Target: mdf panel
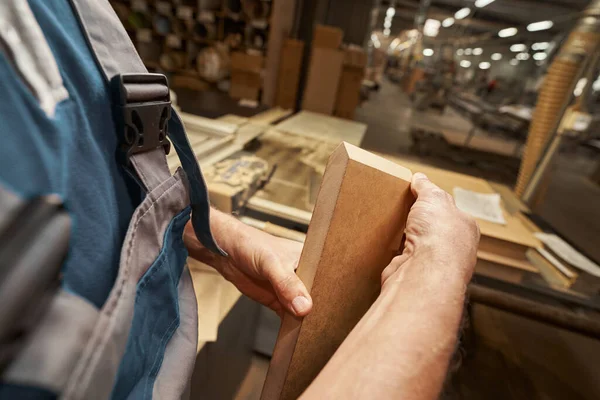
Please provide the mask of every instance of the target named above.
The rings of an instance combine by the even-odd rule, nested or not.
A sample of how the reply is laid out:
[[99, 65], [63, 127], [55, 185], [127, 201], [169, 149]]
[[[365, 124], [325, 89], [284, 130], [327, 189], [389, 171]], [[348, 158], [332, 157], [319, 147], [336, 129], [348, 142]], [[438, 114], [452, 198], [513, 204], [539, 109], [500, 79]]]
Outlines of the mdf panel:
[[286, 399], [297, 399], [325, 365], [349, 333], [379, 295], [381, 286], [381, 273], [400, 249], [407, 216], [414, 199], [410, 189], [411, 172], [405, 168], [346, 143], [342, 143], [331, 156], [326, 169], [316, 203], [297, 273], [310, 292], [313, 299], [313, 310], [306, 318], [300, 319], [288, 314], [283, 319], [262, 395], [263, 400]]

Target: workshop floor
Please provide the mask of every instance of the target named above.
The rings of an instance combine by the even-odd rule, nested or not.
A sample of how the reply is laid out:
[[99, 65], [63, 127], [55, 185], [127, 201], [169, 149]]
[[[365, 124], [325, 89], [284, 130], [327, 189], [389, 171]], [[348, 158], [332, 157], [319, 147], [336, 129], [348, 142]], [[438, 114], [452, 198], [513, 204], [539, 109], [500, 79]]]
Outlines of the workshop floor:
[[[460, 367], [450, 374], [442, 399], [600, 399], [600, 342], [500, 311], [476, 305], [472, 322], [475, 335], [463, 344], [464, 354]], [[435, 113], [416, 113], [411, 110], [409, 99], [392, 83], [384, 83], [379, 92], [374, 94], [357, 112], [356, 119], [370, 125], [362, 146], [371, 150], [399, 155], [421, 162], [497, 181], [509, 185], [514, 183], [503, 170], [497, 173], [489, 168], [484, 171], [466, 163], [457, 164], [447, 159], [423, 158], [410, 153], [409, 123], [412, 117], [433, 128], [443, 126], [468, 131], [470, 123], [456, 113], [446, 112], [442, 115]], [[593, 258], [600, 262], [600, 248], [597, 244], [600, 233], [600, 188], [587, 180], [585, 173], [591, 168], [585, 160], [574, 161], [567, 156], [563, 156], [549, 186], [545, 202], [536, 211], [557, 230], [578, 244]], [[266, 357], [255, 355], [251, 367], [236, 396], [236, 400], [254, 400], [259, 398], [269, 362]]]

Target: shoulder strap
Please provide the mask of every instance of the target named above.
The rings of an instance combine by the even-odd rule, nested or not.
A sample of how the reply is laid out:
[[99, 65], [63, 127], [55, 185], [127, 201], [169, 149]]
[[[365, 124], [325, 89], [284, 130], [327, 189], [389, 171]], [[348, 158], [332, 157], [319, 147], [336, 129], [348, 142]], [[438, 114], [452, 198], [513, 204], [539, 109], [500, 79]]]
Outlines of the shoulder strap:
[[[149, 191], [168, 178], [170, 174], [166, 161], [165, 150], [169, 145], [164, 134], [172, 141], [188, 179], [192, 212], [192, 224], [197, 237], [205, 247], [218, 254], [227, 255], [218, 246], [211, 233], [209, 219], [210, 209], [206, 185], [179, 116], [171, 109], [168, 83], [163, 74], [149, 74], [123, 26], [107, 0], [71, 0], [89, 44], [106, 79], [120, 98], [120, 104], [115, 104], [115, 119], [122, 127], [126, 150], [124, 163], [130, 162], [137, 173], [137, 177], [145, 189]], [[155, 130], [150, 132], [144, 132], [144, 128]]]

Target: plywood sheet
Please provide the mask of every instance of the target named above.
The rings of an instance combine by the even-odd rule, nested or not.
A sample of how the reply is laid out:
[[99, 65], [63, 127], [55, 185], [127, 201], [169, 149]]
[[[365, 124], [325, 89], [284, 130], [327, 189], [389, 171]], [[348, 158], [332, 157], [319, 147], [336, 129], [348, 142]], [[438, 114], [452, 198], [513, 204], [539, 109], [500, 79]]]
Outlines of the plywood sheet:
[[302, 109], [331, 115], [334, 110], [343, 64], [344, 55], [343, 51], [323, 48], [313, 48], [312, 50], [308, 75], [302, 101]]
[[314, 304], [312, 312], [302, 320], [289, 315], [284, 317], [261, 398], [265, 400], [284, 399], [296, 399], [313, 380], [345, 338], [379, 295], [381, 273], [400, 248], [402, 236], [408, 212], [414, 200], [410, 190], [411, 171], [351, 145], [344, 143], [337, 148], [330, 158], [318, 197], [297, 273], [310, 291]]
[[359, 122], [352, 121], [308, 111], [302, 111], [275, 126], [276, 130], [302, 136], [310, 137], [337, 144], [343, 141], [347, 142], [356, 146], [360, 146], [362, 142], [367, 129], [367, 125]]

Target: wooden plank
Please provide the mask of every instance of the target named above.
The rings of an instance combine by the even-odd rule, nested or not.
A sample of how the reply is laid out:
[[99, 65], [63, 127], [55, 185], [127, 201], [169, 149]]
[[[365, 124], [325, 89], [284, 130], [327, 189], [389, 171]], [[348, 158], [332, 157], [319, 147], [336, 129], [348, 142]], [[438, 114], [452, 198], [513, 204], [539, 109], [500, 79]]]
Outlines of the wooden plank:
[[282, 47], [285, 39], [290, 36], [293, 28], [296, 8], [296, 0], [288, 0], [284, 1], [274, 1], [271, 15], [269, 33], [267, 47], [267, 52], [265, 66], [265, 76], [263, 88], [262, 103], [273, 107], [275, 98]]
[[279, 131], [326, 141], [336, 144], [336, 145], [343, 141], [347, 142], [356, 146], [360, 146], [367, 129], [367, 125], [359, 122], [352, 121], [308, 111], [302, 111], [278, 124], [274, 127]]
[[408, 212], [414, 200], [410, 190], [411, 172], [407, 169], [383, 159], [349, 144], [343, 142], [332, 155], [327, 167], [297, 272], [299, 276], [310, 291], [314, 304], [312, 312], [302, 320], [289, 315], [284, 317], [261, 398], [265, 400], [284, 399], [296, 399], [318, 374], [348, 334], [376, 299], [380, 291], [381, 273], [397, 252], [400, 246]]
[[302, 109], [330, 115], [333, 113], [334, 109], [343, 65], [344, 55], [342, 51], [338, 50], [323, 48], [313, 48], [312, 50], [307, 80], [302, 101]]

